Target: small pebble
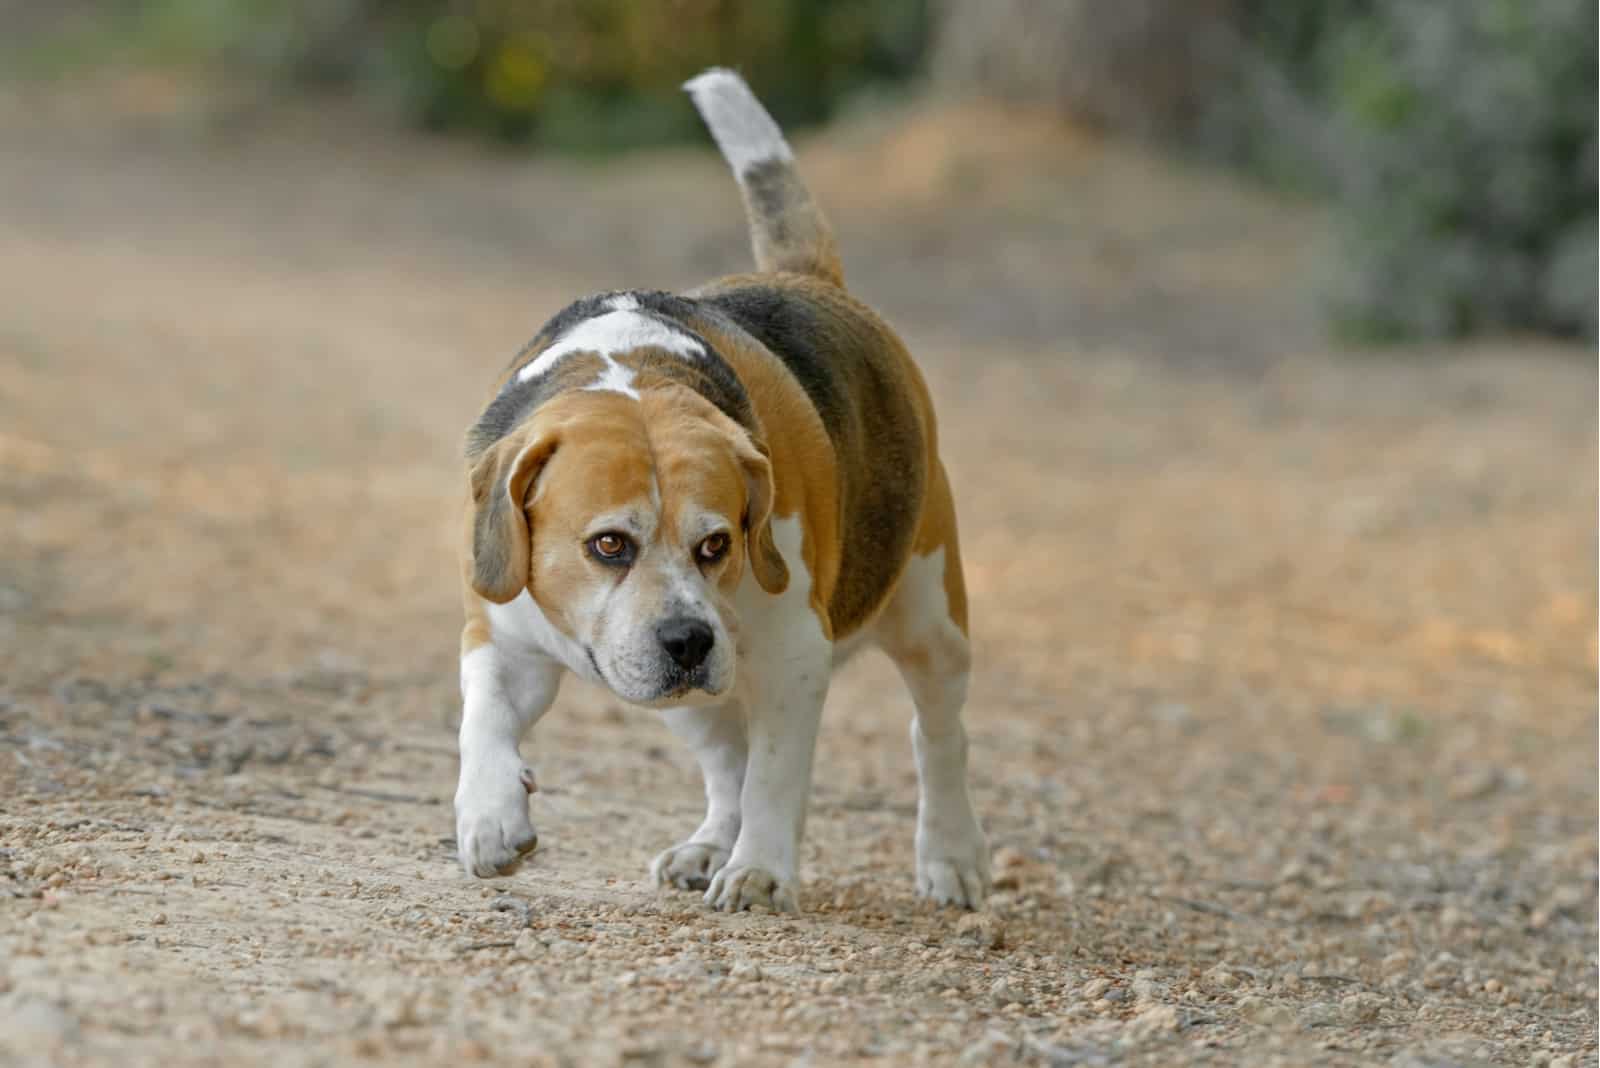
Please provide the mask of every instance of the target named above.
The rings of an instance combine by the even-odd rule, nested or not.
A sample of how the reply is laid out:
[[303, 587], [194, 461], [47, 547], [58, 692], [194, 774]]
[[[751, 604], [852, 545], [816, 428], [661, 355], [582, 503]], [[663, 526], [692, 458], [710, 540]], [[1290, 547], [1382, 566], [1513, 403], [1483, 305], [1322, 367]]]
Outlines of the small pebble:
[[1271, 1003], [1260, 997], [1248, 996], [1238, 1002], [1237, 1008], [1241, 1017], [1254, 1025], [1275, 1030], [1289, 1030], [1295, 1026], [1295, 1017], [1293, 1012], [1286, 1006]]
[[1022, 867], [1027, 864], [1027, 859], [1020, 851], [1010, 847], [1002, 847], [993, 853], [993, 868], [998, 871]]
[[1151, 1006], [1129, 1022], [1127, 1030], [1130, 1038], [1136, 1040], [1147, 1040], [1158, 1036], [1177, 1032], [1181, 1029], [1183, 1021], [1178, 1009], [1169, 1005]]
[[1012, 983], [1004, 978], [999, 978], [990, 986], [989, 995], [994, 1001], [1002, 1005], [1022, 1002], [1024, 997], [1020, 990]]
[[994, 875], [992, 885], [995, 890], [1015, 890], [1020, 888], [1023, 872], [1028, 860], [1020, 851], [1007, 847], [996, 851], [993, 856]]
[[958, 938], [975, 943], [984, 948], [993, 950], [1002, 948], [1005, 943], [1005, 934], [1003, 926], [993, 914], [985, 912], [977, 912], [964, 915], [957, 923], [956, 932]]
[[1016, 1053], [1015, 1043], [1008, 1036], [995, 1031], [989, 1031], [979, 1039], [964, 1049], [960, 1055], [958, 1063], [964, 1065], [983, 1066], [1015, 1059]]
[[457, 1058], [470, 1061], [487, 1061], [493, 1058], [493, 1051], [488, 1045], [479, 1039], [469, 1038], [462, 1042], [457, 1051]]
[[1411, 965], [1413, 958], [1410, 954], [1404, 951], [1396, 951], [1385, 956], [1379, 966], [1385, 975], [1393, 975], [1407, 971]]
[[1165, 986], [1152, 978], [1140, 975], [1135, 977], [1129, 988], [1134, 998], [1140, 1001], [1152, 1001], [1160, 999], [1166, 992]]
[[1339, 1005], [1340, 1014], [1346, 1022], [1356, 1024], [1372, 1023], [1378, 1019], [1384, 1004], [1384, 999], [1379, 995], [1369, 992], [1356, 992], [1342, 998]]
[[545, 954], [545, 947], [532, 929], [524, 929], [517, 934], [513, 949], [517, 956], [526, 960], [537, 960]]

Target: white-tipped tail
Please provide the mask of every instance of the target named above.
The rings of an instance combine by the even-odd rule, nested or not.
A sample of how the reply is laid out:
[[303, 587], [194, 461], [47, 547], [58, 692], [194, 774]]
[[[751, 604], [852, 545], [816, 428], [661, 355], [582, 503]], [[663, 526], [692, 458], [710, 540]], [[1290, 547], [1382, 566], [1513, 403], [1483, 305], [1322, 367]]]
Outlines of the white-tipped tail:
[[792, 161], [793, 155], [779, 127], [745, 82], [736, 72], [723, 68], [712, 68], [686, 82], [684, 86], [735, 174], [740, 176], [751, 166], [769, 160]]
[[737, 179], [745, 202], [757, 265], [761, 270], [798, 272], [842, 285], [842, 270], [828, 223], [809, 195], [795, 167], [793, 154], [777, 124], [738, 73], [715, 67], [686, 82], [684, 86]]

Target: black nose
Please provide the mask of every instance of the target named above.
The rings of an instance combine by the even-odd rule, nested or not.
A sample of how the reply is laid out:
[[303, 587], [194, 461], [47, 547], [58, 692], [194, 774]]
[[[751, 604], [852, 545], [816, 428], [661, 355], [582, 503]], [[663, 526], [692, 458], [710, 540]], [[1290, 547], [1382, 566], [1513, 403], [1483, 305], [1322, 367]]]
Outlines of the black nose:
[[668, 620], [658, 625], [656, 632], [658, 639], [670, 658], [680, 667], [687, 671], [695, 669], [705, 660], [714, 642], [714, 634], [710, 627], [702, 621], [683, 617]]

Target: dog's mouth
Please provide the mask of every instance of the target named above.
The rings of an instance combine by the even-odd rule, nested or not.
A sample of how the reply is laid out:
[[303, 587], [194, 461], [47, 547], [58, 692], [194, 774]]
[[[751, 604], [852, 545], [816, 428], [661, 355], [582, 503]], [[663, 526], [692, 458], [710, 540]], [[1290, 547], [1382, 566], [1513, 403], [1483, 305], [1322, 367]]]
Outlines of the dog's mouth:
[[654, 696], [647, 701], [652, 705], [669, 705], [680, 702], [698, 692], [714, 698], [722, 693], [721, 689], [712, 689], [706, 665], [702, 664], [691, 670], [684, 670], [673, 665], [666, 666]]
[[685, 671], [675, 668], [670, 669], [664, 683], [665, 689], [662, 697], [680, 697], [694, 690], [701, 690], [711, 694], [706, 666], [703, 664], [690, 671]]
[[586, 647], [585, 651], [596, 676], [606, 687], [625, 699], [635, 703], [651, 706], [671, 704], [699, 690], [709, 697], [719, 697], [727, 687], [713, 689], [710, 682], [708, 665], [703, 663], [691, 670], [685, 670], [670, 664], [663, 673], [660, 684], [652, 695], [635, 697], [616, 685], [603, 669], [592, 647]]

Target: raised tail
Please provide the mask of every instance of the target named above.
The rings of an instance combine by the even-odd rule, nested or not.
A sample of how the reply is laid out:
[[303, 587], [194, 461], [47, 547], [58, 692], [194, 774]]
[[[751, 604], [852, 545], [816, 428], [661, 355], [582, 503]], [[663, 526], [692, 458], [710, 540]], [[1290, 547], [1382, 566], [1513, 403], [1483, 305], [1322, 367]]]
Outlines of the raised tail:
[[738, 73], [715, 67], [686, 82], [685, 87], [733, 171], [743, 195], [756, 263], [762, 271], [786, 271], [810, 275], [843, 286], [843, 274], [831, 228], [811, 197], [795, 167], [793, 155], [778, 126]]

